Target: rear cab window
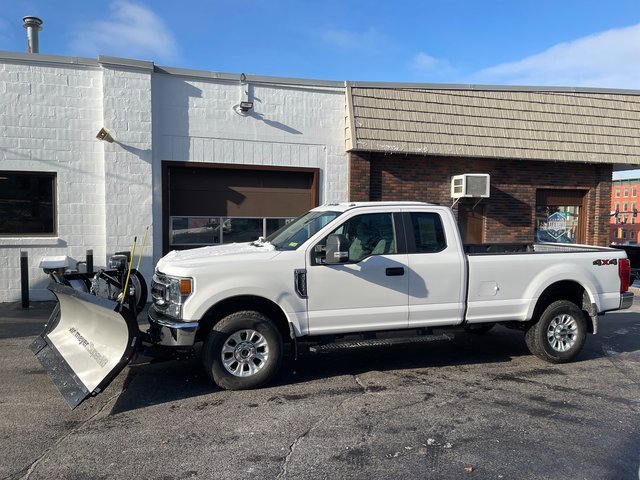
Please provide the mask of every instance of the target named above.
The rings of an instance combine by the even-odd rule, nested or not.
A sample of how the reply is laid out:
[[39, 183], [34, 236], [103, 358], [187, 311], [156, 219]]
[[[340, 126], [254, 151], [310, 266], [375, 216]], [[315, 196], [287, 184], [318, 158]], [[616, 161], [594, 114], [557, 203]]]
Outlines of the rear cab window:
[[441, 216], [437, 213], [431, 212], [410, 212], [409, 217], [407, 237], [409, 242], [409, 253], [434, 253], [442, 251], [447, 247], [447, 243]]

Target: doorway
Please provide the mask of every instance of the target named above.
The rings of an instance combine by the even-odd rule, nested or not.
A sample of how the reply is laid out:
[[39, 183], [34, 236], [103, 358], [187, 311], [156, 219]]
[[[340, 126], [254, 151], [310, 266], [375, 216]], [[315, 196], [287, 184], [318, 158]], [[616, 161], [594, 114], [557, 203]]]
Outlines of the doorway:
[[545, 190], [539, 189], [537, 193], [535, 227], [535, 242], [571, 243], [585, 243], [586, 236], [585, 207], [586, 190]]
[[479, 244], [483, 243], [483, 237], [485, 218], [485, 205], [478, 205], [474, 207], [470, 205], [460, 205], [458, 211], [460, 233], [464, 244]]

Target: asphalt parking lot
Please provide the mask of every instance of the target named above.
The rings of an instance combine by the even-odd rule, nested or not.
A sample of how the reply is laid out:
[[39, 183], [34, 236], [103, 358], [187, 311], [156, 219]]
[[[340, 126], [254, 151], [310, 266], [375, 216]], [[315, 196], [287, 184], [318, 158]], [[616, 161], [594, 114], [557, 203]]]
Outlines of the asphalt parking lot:
[[27, 347], [40, 331], [53, 304], [38, 303], [25, 313], [15, 304], [0, 304], [0, 479], [115, 478], [165, 479], [210, 478], [333, 478], [632, 479], [638, 479], [640, 463], [640, 302], [631, 309], [602, 317], [600, 335], [591, 337], [576, 363], [550, 366], [528, 354], [521, 333], [499, 327], [483, 337], [456, 331], [451, 340], [305, 356], [294, 365], [286, 366], [274, 386], [254, 391], [232, 392], [219, 390], [211, 384], [197, 359], [127, 367], [106, 391], [71, 411]]

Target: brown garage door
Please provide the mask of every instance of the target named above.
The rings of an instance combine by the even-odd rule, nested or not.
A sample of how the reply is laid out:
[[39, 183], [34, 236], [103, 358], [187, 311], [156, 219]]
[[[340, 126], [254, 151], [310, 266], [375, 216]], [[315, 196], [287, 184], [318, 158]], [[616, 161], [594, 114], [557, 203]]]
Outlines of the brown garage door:
[[228, 165], [222, 167], [218, 164], [191, 164], [164, 162], [163, 175], [165, 206], [165, 250], [185, 248], [214, 244], [253, 240], [262, 235], [268, 235], [291, 219], [318, 205], [318, 169], [313, 169], [254, 167]]

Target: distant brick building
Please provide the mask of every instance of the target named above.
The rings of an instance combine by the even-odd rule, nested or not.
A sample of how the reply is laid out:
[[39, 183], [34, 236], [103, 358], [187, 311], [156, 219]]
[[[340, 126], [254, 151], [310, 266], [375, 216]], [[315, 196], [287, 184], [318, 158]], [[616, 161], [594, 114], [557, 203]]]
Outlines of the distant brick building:
[[618, 244], [637, 244], [640, 231], [640, 218], [637, 214], [640, 207], [640, 178], [633, 179], [615, 180], [612, 182], [611, 205], [610, 227], [610, 242]]

